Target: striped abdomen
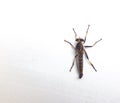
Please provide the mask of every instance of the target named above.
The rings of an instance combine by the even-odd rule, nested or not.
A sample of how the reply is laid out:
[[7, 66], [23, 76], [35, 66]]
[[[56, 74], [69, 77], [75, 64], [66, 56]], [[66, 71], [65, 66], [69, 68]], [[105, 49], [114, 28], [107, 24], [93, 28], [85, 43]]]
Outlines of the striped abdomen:
[[79, 74], [79, 78], [82, 78], [83, 74], [83, 53], [82, 55], [78, 55], [78, 60], [77, 58], [78, 61], [77, 66]]
[[77, 59], [77, 67], [79, 75], [79, 78], [82, 78], [83, 74], [83, 45], [80, 44], [82, 43], [78, 43], [76, 46], [76, 53], [78, 54]]

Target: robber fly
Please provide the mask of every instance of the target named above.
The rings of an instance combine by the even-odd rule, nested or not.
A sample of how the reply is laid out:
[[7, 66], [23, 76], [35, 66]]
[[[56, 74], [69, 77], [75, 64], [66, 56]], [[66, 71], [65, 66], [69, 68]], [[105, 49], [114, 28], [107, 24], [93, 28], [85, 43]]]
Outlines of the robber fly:
[[67, 40], [63, 40], [72, 46], [72, 47], [75, 51], [75, 56], [73, 60], [72, 67], [71, 65], [70, 71], [71, 71], [74, 65], [75, 59], [77, 63], [77, 66], [79, 74], [79, 78], [82, 78], [83, 74], [83, 54], [85, 54], [85, 56], [87, 59], [89, 63], [93, 68], [96, 72], [97, 72], [97, 71], [94, 66], [90, 61], [86, 51], [85, 48], [93, 47], [95, 44], [102, 40], [102, 39], [99, 40], [94, 43], [94, 44], [90, 46], [86, 46], [82, 45], [86, 42], [86, 39], [90, 25], [88, 25], [88, 29], [87, 27], [85, 38], [83, 39], [79, 37], [80, 38], [77, 38], [77, 34], [74, 29], [73, 27], [73, 29], [75, 36], [75, 40], [77, 43], [75, 47], [68, 41]]

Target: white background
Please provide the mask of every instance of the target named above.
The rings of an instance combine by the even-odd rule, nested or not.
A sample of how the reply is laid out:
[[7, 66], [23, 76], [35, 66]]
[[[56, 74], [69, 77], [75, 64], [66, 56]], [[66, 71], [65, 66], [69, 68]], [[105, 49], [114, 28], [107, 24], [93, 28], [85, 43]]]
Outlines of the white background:
[[[120, 7], [119, 0], [18, 0], [1, 0], [0, 3], [0, 103], [66, 103], [120, 103], [120, 59], [119, 61], [120, 53], [119, 47], [120, 41]], [[103, 40], [94, 47], [87, 50], [89, 56], [91, 61], [94, 65], [98, 71], [97, 74], [93, 69], [86, 61], [84, 58], [84, 75], [82, 79], [78, 79], [78, 74], [76, 71], [76, 65], [70, 73], [69, 70], [74, 56], [74, 52], [68, 44], [64, 42], [64, 38], [74, 44], [74, 34], [72, 28], [74, 27], [77, 33], [80, 37], [84, 38], [88, 23], [91, 25], [89, 31], [86, 44], [90, 45], [94, 43], [98, 39], [102, 38]]]

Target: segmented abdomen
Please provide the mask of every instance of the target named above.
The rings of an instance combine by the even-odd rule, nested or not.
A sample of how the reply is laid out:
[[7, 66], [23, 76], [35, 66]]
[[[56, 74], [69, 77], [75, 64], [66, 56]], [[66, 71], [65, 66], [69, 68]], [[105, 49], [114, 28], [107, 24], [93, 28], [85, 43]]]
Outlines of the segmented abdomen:
[[79, 74], [79, 78], [82, 78], [83, 74], [83, 49], [84, 51], [83, 46], [81, 43], [78, 43], [76, 46], [76, 53], [78, 54], [77, 59], [77, 66]]
[[83, 54], [79, 55], [78, 56], [78, 65], [77, 63], [78, 66], [79, 78], [82, 78], [83, 74]]

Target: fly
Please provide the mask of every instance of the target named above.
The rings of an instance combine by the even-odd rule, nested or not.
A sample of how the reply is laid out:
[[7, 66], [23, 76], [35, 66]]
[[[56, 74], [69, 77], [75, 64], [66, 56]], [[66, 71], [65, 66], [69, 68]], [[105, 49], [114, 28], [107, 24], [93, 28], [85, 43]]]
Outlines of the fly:
[[86, 39], [90, 25], [88, 25], [88, 29], [87, 27], [85, 38], [83, 39], [79, 37], [80, 38], [77, 38], [77, 34], [74, 29], [73, 27], [73, 29], [75, 36], [75, 40], [77, 43], [75, 47], [74, 48], [73, 43], [72, 45], [69, 41], [65, 40], [64, 41], [71, 45], [74, 50], [75, 50], [75, 54], [72, 65], [70, 69], [70, 73], [74, 65], [75, 59], [77, 63], [77, 65], [79, 76], [80, 80], [81, 79], [83, 75], [83, 54], [85, 54], [85, 56], [87, 59], [89, 63], [93, 68], [96, 72], [97, 72], [97, 71], [94, 66], [89, 59], [89, 58], [85, 49], [85, 48], [89, 48], [92, 47], [97, 43], [103, 39], [101, 39], [99, 40], [94, 43], [94, 44], [90, 46], [86, 46], [82, 45], [86, 42]]

